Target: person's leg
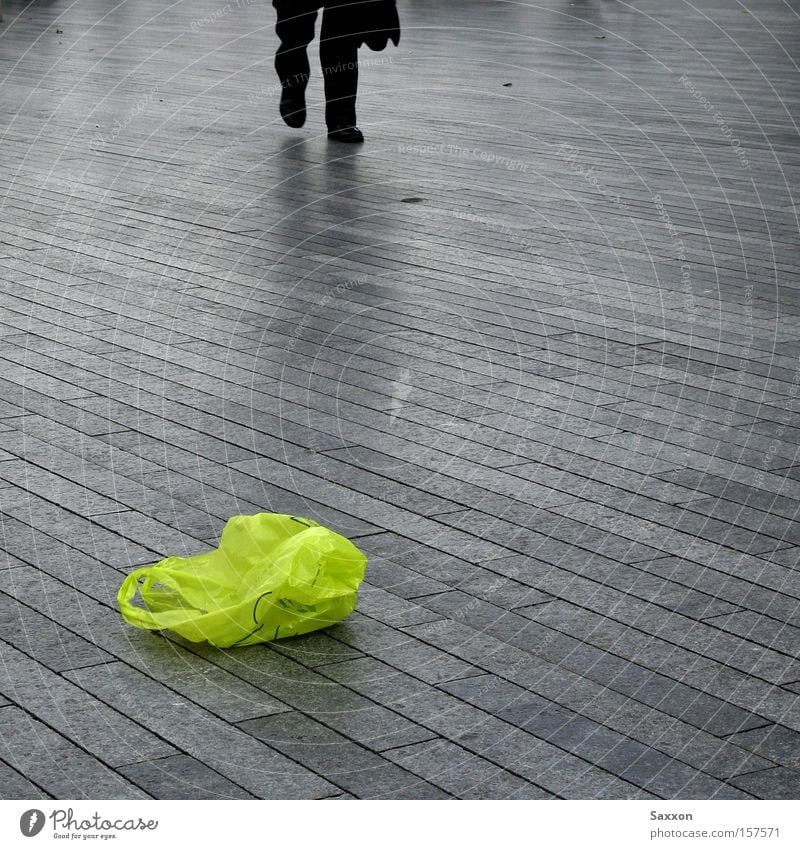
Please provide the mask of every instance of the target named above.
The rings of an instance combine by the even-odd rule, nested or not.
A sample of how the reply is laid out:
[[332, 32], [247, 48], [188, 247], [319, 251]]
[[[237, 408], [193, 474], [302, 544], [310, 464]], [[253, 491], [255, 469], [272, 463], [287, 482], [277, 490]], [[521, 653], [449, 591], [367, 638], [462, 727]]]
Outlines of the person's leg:
[[280, 112], [287, 124], [294, 127], [302, 126], [305, 120], [305, 104], [304, 93], [309, 79], [310, 69], [307, 51], [308, 44], [314, 39], [314, 28], [317, 12], [317, 5], [310, 2], [298, 2], [298, 0], [272, 0], [277, 13], [276, 32], [280, 42], [275, 58], [275, 68], [282, 86]]
[[354, 33], [358, 31], [352, 8], [358, 9], [346, 0], [334, 0], [325, 4], [320, 35], [320, 58], [324, 77], [326, 104], [326, 121], [329, 131], [344, 128], [354, 128], [356, 123], [356, 101], [358, 77], [358, 50]]

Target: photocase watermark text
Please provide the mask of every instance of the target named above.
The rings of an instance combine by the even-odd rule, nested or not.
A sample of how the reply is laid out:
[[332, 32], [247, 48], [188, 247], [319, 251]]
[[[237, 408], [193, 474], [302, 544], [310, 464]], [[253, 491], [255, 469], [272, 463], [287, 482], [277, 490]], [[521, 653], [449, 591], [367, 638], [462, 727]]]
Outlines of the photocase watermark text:
[[115, 120], [114, 125], [108, 135], [100, 133], [95, 133], [92, 140], [92, 144], [104, 144], [116, 141], [117, 138], [136, 117], [144, 112], [147, 107], [159, 91], [158, 85], [154, 85], [147, 93], [138, 99], [136, 103], [126, 114], [122, 121]]
[[728, 140], [736, 155], [739, 160], [741, 166], [747, 170], [750, 170], [750, 163], [742, 147], [739, 139], [733, 136], [733, 132], [720, 112], [714, 108], [713, 104], [702, 94], [687, 76], [684, 73], [679, 80], [689, 92], [693, 99], [697, 100], [703, 107], [708, 112], [712, 113], [715, 122], [722, 133]]
[[677, 258], [680, 263], [681, 275], [681, 286], [684, 293], [685, 308], [688, 322], [693, 324], [697, 319], [698, 310], [694, 296], [689, 263], [687, 262], [684, 242], [672, 221], [669, 212], [667, 211], [660, 195], [656, 194], [652, 199], [661, 220], [664, 224], [676, 248]]
[[259, 2], [259, 0], [236, 0], [232, 3], [228, 3], [204, 16], [191, 21], [190, 28], [194, 33], [205, 27], [211, 25], [227, 15], [238, 9], [246, 8]]
[[441, 154], [479, 161], [489, 164], [504, 166], [506, 170], [524, 173], [528, 170], [528, 163], [476, 147], [463, 147], [458, 145], [441, 143], [436, 145], [402, 144], [398, 145], [398, 153], [411, 153], [421, 155]]

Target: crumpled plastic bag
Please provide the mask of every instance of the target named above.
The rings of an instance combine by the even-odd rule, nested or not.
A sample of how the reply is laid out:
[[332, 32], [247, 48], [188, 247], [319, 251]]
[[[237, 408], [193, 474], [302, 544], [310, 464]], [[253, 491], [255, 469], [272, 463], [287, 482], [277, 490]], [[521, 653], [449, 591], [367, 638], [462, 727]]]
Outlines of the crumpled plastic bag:
[[[224, 527], [218, 549], [189, 558], [169, 557], [153, 565], [139, 568], [128, 575], [117, 594], [121, 616], [131, 625], [150, 630], [170, 630], [193, 642], [206, 641], [218, 647], [244, 646], [306, 633], [338, 623], [352, 613], [368, 559], [350, 540], [308, 519], [273, 513], [233, 516]], [[145, 607], [132, 604], [138, 590]]]

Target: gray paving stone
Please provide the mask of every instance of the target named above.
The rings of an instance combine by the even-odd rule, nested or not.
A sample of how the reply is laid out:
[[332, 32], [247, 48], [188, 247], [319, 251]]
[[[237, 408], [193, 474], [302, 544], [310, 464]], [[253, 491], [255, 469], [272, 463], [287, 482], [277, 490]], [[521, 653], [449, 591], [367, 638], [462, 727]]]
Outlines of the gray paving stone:
[[116, 649], [120, 635], [145, 634], [131, 629], [116, 611], [116, 598], [123, 576], [121, 572], [73, 550], [55, 547], [43, 560], [44, 569], [28, 564], [0, 574], [0, 589], [26, 606], [42, 611], [44, 615], [90, 642], [111, 653]]
[[55, 622], [20, 604], [14, 599], [0, 591], [0, 625], [7, 641], [39, 663], [56, 672], [109, 662], [112, 657], [87, 640], [60, 626]]
[[202, 553], [207, 550], [206, 545], [199, 539], [167, 525], [159, 520], [132, 510], [124, 510], [102, 514], [97, 514], [92, 517], [93, 523], [109, 530], [116, 536], [160, 553], [162, 557], [171, 556], [188, 557]]
[[[18, 460], [1, 464], [0, 471], [5, 481], [14, 485], [17, 491], [34, 493], [53, 503], [66, 507], [81, 516], [90, 516], [94, 514], [119, 510], [121, 506], [116, 501], [106, 497], [86, 486], [79, 485], [26, 463]], [[15, 497], [15, 493], [6, 493], [6, 497], [10, 499]]]
[[[564, 459], [568, 469], [575, 471], [580, 468], [596, 465], [598, 456], [604, 463], [614, 466], [647, 474], [655, 474], [683, 464], [676, 462], [659, 460], [620, 450], [609, 441], [617, 438], [615, 429], [609, 428], [610, 434], [595, 433], [582, 439], [575, 437], [565, 440], [556, 432], [543, 432], [538, 441], [542, 443], [538, 452], [527, 447], [527, 456], [533, 458], [539, 451], [546, 455], [554, 448], [561, 449], [567, 455]], [[512, 416], [507, 413], [499, 413], [495, 416], [482, 417], [482, 423], [496, 427], [504, 431], [535, 438], [537, 434], [531, 431], [526, 412], [521, 410], [518, 415]], [[597, 403], [613, 403], [613, 396], [599, 397]]]
[[[411, 509], [417, 514], [429, 516], [453, 510], [451, 496], [444, 498], [429, 492], [402, 484], [390, 477], [385, 477], [337, 460], [330, 452], [321, 453], [298, 449], [287, 449], [286, 454], [293, 468], [301, 469], [347, 488], [347, 492], [343, 494], [343, 506], [362, 504], [369, 505], [373, 500], [384, 501]], [[272, 477], [267, 466], [262, 473], [263, 459], [238, 462], [236, 468], [257, 476]], [[347, 457], [347, 449], [343, 449]]]
[[0, 401], [0, 418], [14, 417], [22, 415], [24, 411], [21, 407], [3, 400], [4, 401]]
[[[359, 539], [359, 545], [369, 557], [369, 583], [377, 583], [392, 594], [418, 601], [423, 597], [462, 588], [479, 597], [490, 599], [496, 603], [509, 609], [518, 605], [521, 599], [526, 598], [531, 601], [544, 600], [545, 596], [524, 583], [513, 580], [489, 568], [442, 557], [436, 552], [423, 553], [422, 549], [416, 563], [412, 556], [406, 556], [405, 549], [410, 548], [409, 555], [414, 551], [414, 542], [401, 540], [392, 535]], [[420, 569], [433, 570], [442, 580], [436, 580], [419, 573]], [[410, 569], [399, 564], [395, 559], [402, 559], [413, 565]], [[435, 568], [440, 562], [442, 567]]]
[[800, 770], [791, 769], [786, 767], [774, 767], [772, 768], [751, 773], [732, 779], [732, 783], [759, 799], [786, 800], [796, 800], [800, 791]]
[[[178, 436], [178, 429], [165, 423], [161, 431], [161, 438], [149, 435], [146, 431], [123, 429], [104, 435], [103, 439], [113, 446], [156, 463], [178, 471], [195, 469], [201, 460], [215, 460], [221, 464], [252, 457], [252, 451], [237, 446], [202, 434], [193, 434], [186, 429]], [[163, 437], [176, 433], [174, 442]]]
[[[414, 598], [448, 590], [448, 584], [432, 579], [378, 556], [369, 556], [369, 580], [374, 586], [378, 586], [402, 598]], [[370, 550], [372, 537], [360, 541], [361, 550]]]
[[[594, 458], [578, 458], [570, 456], [556, 455], [551, 458], [546, 453], [541, 462], [517, 464], [506, 470], [510, 473], [538, 483], [544, 486], [550, 486], [576, 495], [582, 498], [601, 501], [608, 498], [617, 497], [627, 491], [635, 493], [650, 494], [653, 488], [668, 472], [662, 473], [654, 478], [648, 473], [603, 463]], [[685, 490], [680, 488], [670, 491], [676, 499], [686, 496]], [[659, 487], [659, 493], [664, 491]]]
[[738, 796], [733, 789], [717, 779], [650, 747], [546, 701], [514, 685], [489, 676], [485, 679], [472, 678], [443, 685], [446, 690], [488, 710], [493, 714], [601, 767], [663, 798], [734, 798]]
[[362, 799], [398, 798], [415, 799], [448, 798], [448, 793], [376, 754], [358, 745], [298, 711], [272, 717], [239, 723], [241, 728], [270, 747], [292, 758], [315, 772], [327, 775], [334, 784]]
[[604, 690], [609, 689], [718, 735], [763, 725], [765, 719], [697, 689], [690, 688], [680, 682], [626, 659], [588, 646], [583, 649], [573, 641], [562, 641], [545, 636], [542, 640], [515, 653], [500, 640], [484, 633], [476, 632], [461, 623], [448, 622], [417, 626], [408, 629], [436, 645], [445, 645], [465, 659], [513, 680], [542, 686], [550, 680], [556, 670], [566, 670], [570, 689], [576, 685], [569, 672], [590, 680], [601, 686], [589, 688], [594, 701], [600, 699]]
[[42, 789], [38, 787], [17, 771], [13, 769], [0, 760], [0, 779], [3, 789], [3, 799], [7, 800], [20, 799], [42, 799], [51, 798]]
[[[439, 548], [469, 545], [471, 550], [493, 552], [497, 547], [475, 538], [468, 539], [466, 535], [449, 530], [442, 525], [423, 516], [415, 516], [396, 506], [372, 499], [366, 503], [361, 501], [349, 504], [348, 509], [351, 513], [362, 520], [362, 526], [357, 530], [344, 528], [342, 532], [367, 534], [378, 530], [377, 525], [382, 529], [389, 529], [424, 542], [434, 540]], [[326, 484], [319, 478], [299, 470], [292, 470], [291, 477], [295, 487], [306, 488], [318, 498], [337, 504], [342, 496], [341, 487], [337, 485]], [[258, 471], [253, 471], [253, 475], [267, 477], [279, 473], [273, 461], [266, 458], [259, 459]], [[238, 470], [250, 468], [241, 464], [230, 464]], [[372, 525], [367, 524], [367, 515]]]
[[534, 631], [526, 618], [505, 610], [468, 594], [457, 591], [422, 598], [420, 602], [448, 619], [463, 623], [479, 631], [489, 633], [512, 644], [519, 640], [526, 642], [530, 639], [529, 630]]
[[38, 393], [27, 387], [24, 390], [3, 380], [0, 385], [6, 398], [10, 396], [17, 400], [26, 413], [34, 413], [63, 424], [83, 433], [98, 436], [123, 431], [123, 427], [116, 423], [110, 421], [105, 417], [96, 415], [77, 407], [70, 403], [60, 401], [44, 394]]
[[384, 756], [404, 768], [433, 782], [455, 797], [462, 799], [551, 799], [555, 797], [509, 771], [500, 768], [447, 740], [438, 739], [390, 750]]
[[603, 415], [602, 420], [642, 437], [663, 442], [672, 450], [682, 448], [690, 442], [694, 451], [707, 451], [711, 458], [753, 467], [774, 468], [792, 462], [795, 456], [795, 449], [788, 444], [771, 443], [765, 436], [749, 434], [742, 427], [734, 429], [727, 424], [707, 420], [697, 420], [689, 430], [681, 430], [673, 418], [669, 423], [653, 422], [649, 406], [642, 405], [645, 419], [638, 419], [634, 416], [622, 416], [615, 418]]
[[384, 559], [388, 564], [402, 566], [449, 585], [462, 579], [465, 574], [470, 574], [470, 563], [454, 554], [438, 550], [416, 540], [388, 532], [363, 538], [360, 542], [371, 561], [377, 557]]
[[538, 517], [530, 516], [515, 522], [473, 511], [460, 511], [436, 517], [443, 523], [481, 534], [485, 538], [507, 548], [498, 556], [507, 556], [511, 551], [525, 553], [548, 560], [566, 544], [577, 545], [586, 550], [607, 556], [622, 562], [634, 562], [649, 557], [660, 556], [661, 550], [653, 545], [645, 544], [569, 518], [561, 519], [548, 513]]
[[380, 623], [363, 617], [352, 617], [344, 623], [332, 627], [329, 631], [330, 635], [348, 645], [355, 647], [401, 671], [410, 672], [431, 683], [436, 683], [472, 673], [472, 666], [435, 647]]
[[329, 782], [301, 767], [266, 746], [257, 745], [235, 726], [221, 720], [157, 681], [121, 664], [115, 664], [110, 667], [76, 671], [69, 674], [75, 681], [122, 712], [133, 715], [146, 715], [148, 727], [188, 755], [192, 756], [259, 798], [303, 798], [327, 795], [332, 791]]
[[[143, 458], [110, 445], [101, 438], [90, 435], [40, 415], [26, 415], [14, 420], [16, 428], [24, 437], [15, 439], [13, 444], [18, 456], [35, 463], [37, 459], [46, 458], [45, 467], [66, 477], [80, 473], [82, 467], [89, 463], [95, 476], [104, 468], [118, 476], [127, 475], [140, 478], [143, 473], [157, 471], [159, 467]], [[76, 463], [76, 456], [83, 462]]]
[[[750, 610], [785, 620], [792, 620], [800, 609], [800, 600], [772, 589], [758, 585], [742, 578], [720, 572], [703, 565], [675, 558], [666, 557], [653, 560], [646, 564], [639, 564], [653, 574], [678, 583], [682, 586], [689, 586], [709, 597], [714, 596]], [[717, 613], [725, 613], [721, 608]]]
[[[6, 591], [30, 604], [34, 604], [43, 609], [49, 608], [54, 598], [60, 602], [64, 624], [99, 646], [103, 646], [108, 653], [147, 674], [156, 669], [161, 680], [179, 693], [231, 722], [286, 710], [287, 706], [253, 686], [236, 671], [227, 672], [211, 661], [198, 657], [173, 641], [168, 641], [154, 634], [133, 629], [123, 621], [117, 612], [43, 575], [20, 569], [6, 585]], [[112, 599], [120, 580], [115, 579], [112, 588]]]
[[[259, 422], [255, 422], [253, 411], [242, 407], [237, 411], [232, 404], [225, 404], [225, 418], [218, 413], [198, 410], [191, 400], [173, 402], [153, 393], [138, 392], [137, 397], [138, 404], [153, 415], [165, 415], [182, 426], [212, 436], [221, 441], [230, 441], [241, 447], [252, 442], [252, 427], [257, 424], [264, 437], [262, 441], [277, 440], [276, 434], [282, 434], [294, 444], [319, 451], [341, 447], [345, 439], [322, 430], [327, 422], [323, 417], [319, 428], [298, 425], [294, 427], [271, 414], [261, 413]], [[144, 425], [138, 410], [105, 397], [83, 396], [74, 400], [74, 405], [94, 414], [106, 417], [117, 423], [132, 427]]]
[[779, 510], [769, 512], [746, 505], [737, 504], [726, 499], [708, 499], [693, 500], [686, 505], [686, 509], [712, 517], [721, 518], [728, 522], [732, 522], [744, 528], [749, 529], [758, 534], [771, 536], [784, 544], [796, 544], [800, 539], [796, 534], [794, 520], [797, 514], [797, 509], [791, 517], [775, 515]]
[[403, 703], [402, 710], [416, 716], [441, 734], [487, 759], [506, 767], [536, 783], [544, 789], [566, 798], [647, 798], [651, 795], [629, 783], [599, 769], [544, 741], [539, 740], [482, 711], [476, 711], [458, 701], [445, 698], [442, 692], [434, 698], [423, 696], [424, 705], [419, 697], [412, 697]]
[[800, 733], [779, 725], [769, 725], [764, 727], [741, 732], [731, 736], [731, 741], [781, 765], [795, 769], [800, 768]]
[[0, 570], [4, 570], [16, 568], [27, 565], [21, 560], [15, 557], [6, 551], [0, 549]]
[[[318, 667], [319, 671], [307, 669], [285, 654], [262, 647], [257, 651], [248, 653], [247, 679], [258, 687], [292, 708], [300, 710], [354, 741], [377, 751], [430, 738], [430, 732], [411, 723], [385, 706], [335, 683], [323, 673], [327, 666]], [[225, 667], [232, 670], [236, 666], [225, 663]]]
[[[126, 478], [115, 489], [115, 497], [119, 503], [117, 510], [111, 512], [123, 512], [128, 509], [132, 509], [193, 538], [218, 541], [227, 520], [232, 514], [220, 515], [221, 509], [215, 504], [213, 508], [198, 509], [178, 498], [171, 492], [166, 493], [154, 491], [148, 486], [137, 485]], [[250, 512], [259, 512], [256, 508]], [[102, 515], [96, 512], [94, 516]]]
[[[296, 483], [289, 467], [285, 467], [281, 475], [283, 486], [272, 485], [267, 479], [238, 471], [230, 464], [226, 466], [210, 461], [200, 448], [195, 454], [152, 439], [142, 438], [141, 449], [147, 457], [170, 467], [168, 474], [146, 478], [146, 484], [199, 509], [208, 512], [211, 504], [216, 514], [226, 517], [244, 512], [270, 511], [308, 516], [348, 536], [364, 535], [379, 530], [370, 522], [321, 503], [313, 489], [315, 484], [312, 480], [306, 493], [296, 491]], [[339, 491], [330, 501], [348, 509], [348, 503], [342, 498], [346, 493]], [[190, 443], [176, 435], [173, 439], [184, 447]], [[364, 511], [364, 503], [354, 503], [353, 507]], [[212, 454], [228, 450], [225, 443], [217, 452], [212, 450]], [[177, 475], [171, 469], [176, 469], [182, 473]]]
[[[6, 764], [40, 788], [43, 793], [58, 799], [136, 799], [149, 798], [145, 792], [80, 747], [17, 707], [2, 707], [3, 734], [0, 740], [0, 757]], [[41, 798], [41, 793], [34, 798]]]
[[[117, 711], [9, 645], [4, 643], [2, 649], [5, 662], [0, 687], [39, 721], [43, 722], [72, 742], [112, 767], [151, 757], [157, 757], [172, 753], [174, 748], [151, 732], [140, 723]], [[84, 669], [86, 675], [102, 675], [107, 666], [103, 665]]]
[[2, 364], [5, 380], [23, 387], [30, 388], [37, 392], [60, 401], [67, 401], [81, 399], [91, 399], [95, 397], [94, 393], [75, 385], [69, 380], [63, 380], [40, 371], [29, 369], [9, 359], [10, 353], [9, 349], [4, 349]]
[[[31, 493], [15, 490], [12, 497], [4, 498], [3, 508], [10, 521], [0, 517], [4, 525], [13, 530], [13, 536], [6, 532], [6, 542], [11, 552], [21, 559], [31, 558], [31, 551], [37, 551], [32, 540], [37, 539], [46, 543], [46, 549], [71, 549], [114, 567], [127, 568], [131, 565], [151, 563], [160, 558], [157, 552], [147, 547], [138, 545], [107, 530], [96, 523], [53, 505]], [[52, 564], [55, 569], [60, 564]]]
[[[370, 692], [373, 696], [388, 701], [395, 709], [494, 764], [505, 767], [555, 795], [582, 797], [580, 793], [599, 794], [604, 798], [649, 797], [646, 793], [638, 794], [632, 786], [614, 781], [596, 780], [598, 774], [590, 767], [549, 746], [539, 747], [529, 735], [517, 735], [511, 724], [496, 721], [487, 713], [474, 709], [415, 678], [366, 658], [328, 666], [325, 673], [362, 692]], [[542, 768], [538, 770], [531, 765], [538, 760]]]
[[324, 632], [314, 632], [297, 639], [292, 638], [276, 642], [272, 645], [275, 651], [284, 654], [306, 667], [310, 668], [357, 658], [363, 657], [362, 652], [334, 639]]
[[715, 616], [712, 621], [714, 626], [746, 638], [756, 643], [784, 653], [793, 658], [800, 644], [800, 630], [795, 626], [777, 620], [752, 611], [742, 611], [725, 615]]
[[[567, 503], [575, 499], [571, 494], [559, 492], [530, 480], [523, 482], [517, 477], [511, 477], [503, 470], [494, 472], [485, 468], [476, 468], [475, 461], [487, 464], [487, 454], [497, 449], [489, 443], [477, 446], [481, 456], [472, 458], [466, 455], [467, 449], [454, 455], [435, 450], [418, 447], [412, 452], [401, 451], [390, 454], [358, 446], [326, 452], [321, 462], [327, 473], [329, 460], [346, 462], [350, 466], [399, 480], [408, 485], [447, 498], [451, 505], [455, 502], [456, 506], [479, 503], [487, 510], [500, 512], [516, 504], [519, 500], [542, 507], [558, 503]], [[492, 461], [492, 465], [507, 465], [519, 459], [504, 451], [504, 456]]]
[[500, 575], [487, 569], [481, 571], [459, 583], [457, 588], [462, 592], [507, 610], [514, 610], [520, 607], [543, 603], [552, 600], [552, 595], [532, 588], [521, 582]]
[[800, 546], [789, 546], [791, 547], [782, 548], [768, 553], [762, 556], [771, 562], [781, 564], [796, 570], [800, 563]]
[[283, 712], [288, 709], [286, 704], [248, 682], [245, 669], [239, 676], [222, 669], [211, 661], [180, 648], [180, 638], [167, 642], [147, 634], [131, 639], [132, 646], [140, 649], [137, 657], [129, 650], [121, 649], [120, 654], [146, 674], [157, 677], [158, 681], [211, 712], [230, 722]]
[[618, 502], [601, 506], [590, 504], [558, 506], [553, 510], [606, 531], [610, 531], [669, 553], [677, 553], [675, 547], [690, 540], [709, 541], [737, 550], [756, 554], [773, 550], [780, 546], [780, 540], [739, 528], [731, 524], [688, 513], [680, 508], [672, 507], [645, 499], [637, 499], [626, 496]]
[[531, 618], [535, 621], [577, 637], [579, 633], [600, 647], [633, 654], [643, 666], [652, 665], [652, 655], [658, 653], [661, 642], [668, 642], [672, 648], [663, 652], [663, 658], [670, 657], [661, 664], [664, 668], [672, 666], [681, 658], [698, 669], [704, 667], [709, 671], [722, 665], [748, 675], [756, 674], [775, 683], [792, 680], [796, 665], [794, 660], [771, 650], [713, 628], [703, 623], [694, 623], [688, 628], [676, 614], [662, 617], [660, 613], [637, 620], [638, 634], [621, 622], [617, 623], [564, 602], [556, 601], [532, 611]]
[[711, 495], [791, 519], [797, 515], [797, 502], [795, 498], [779, 495], [748, 484], [740, 483], [718, 476], [691, 469], [683, 469], [678, 471], [662, 473], [658, 477], [669, 482], [674, 482], [694, 491], [693, 504], [704, 501], [704, 495]]
[[[679, 446], [691, 441], [695, 447], [707, 448], [711, 454], [728, 459], [740, 459], [745, 445], [752, 450], [760, 449], [769, 450], [769, 444], [765, 437], [756, 437], [742, 429], [735, 428], [730, 425], [745, 425], [754, 421], [752, 417], [731, 414], [731, 421], [723, 424], [707, 417], [693, 416], [641, 402], [630, 401], [608, 407], [597, 412], [597, 419], [624, 430], [669, 442]], [[792, 451], [786, 446], [785, 451], [792, 457]], [[678, 474], [667, 472], [663, 475]]]
[[777, 610], [786, 609], [787, 604], [791, 610], [796, 601], [800, 599], [800, 582], [795, 571], [783, 565], [768, 561], [766, 557], [775, 558], [776, 551], [758, 558], [724, 549], [712, 552], [690, 551], [683, 557], [671, 557], [649, 561], [649, 567], [671, 573], [694, 575], [705, 569], [720, 587], [735, 586], [743, 599], [754, 598], [753, 605], [766, 603]]
[[254, 796], [195, 758], [180, 754], [128, 765], [118, 771], [156, 799], [253, 799]]
[[[322, 116], [314, 106], [301, 145], [290, 142], [259, 63], [275, 46], [262, 6], [240, 7], [216, 27], [192, 26], [216, 11], [209, 0], [153, 18], [150, 1], [125, 10], [124, 28], [146, 33], [159, 94], [143, 101], [115, 37], [121, 17], [84, 0], [61, 39], [91, 38], [127, 82], [85, 104], [91, 59], [79, 50], [50, 62], [44, 52], [61, 7], [7, 20], [3, 33], [5, 129], [0, 287], [0, 582], [10, 659], [22, 655], [69, 690], [67, 675], [97, 676], [111, 657], [107, 697], [121, 698], [118, 676], [151, 687], [165, 732], [189, 735], [178, 753], [144, 758], [132, 783], [80, 748], [76, 784], [56, 772], [74, 751], [62, 736], [57, 760], [7, 765], [46, 794], [78, 799], [96, 785], [108, 797], [165, 792], [156, 763], [172, 761], [188, 796], [273, 793], [252, 751], [234, 763], [244, 736], [235, 722], [275, 723], [296, 710], [381, 764], [382, 787], [404, 794], [396, 753], [409, 753], [410, 774], [447, 795], [513, 795], [515, 786], [566, 798], [724, 797], [792, 792], [791, 765], [736, 741], [769, 725], [800, 733], [795, 628], [800, 600], [796, 377], [800, 349], [796, 203], [789, 190], [797, 152], [786, 50], [734, 6], [702, 1], [690, 11], [642, 0], [636, 9], [571, 5], [569, 26], [549, 9], [475, 1], [462, 11], [466, 26], [445, 41], [453, 4], [405, 4], [400, 15], [421, 54], [437, 56], [442, 96], [413, 99], [431, 80], [427, 63], [410, 62], [407, 41], [362, 71], [359, 113], [368, 144], [344, 155], [315, 134]], [[187, 547], [210, 548], [229, 515], [266, 509], [308, 515], [356, 539], [371, 559], [359, 609], [347, 622], [303, 640], [224, 653], [128, 627], [118, 615], [114, 596], [125, 571]], [[497, 694], [512, 685], [556, 706], [547, 741], [523, 730], [527, 716]], [[651, 56], [638, 81], [661, 107], [625, 82], [609, 87], [596, 62], [612, 49], [612, 64]], [[208, 50], [225, 53], [226, 76], [189, 61], [173, 33], [192, 29]], [[298, 776], [285, 793], [322, 798], [354, 796], [289, 760]], [[526, 100], [531, 31], [547, 42], [532, 108], [508, 109], [508, 97]], [[760, 62], [755, 74], [729, 43], [715, 46], [713, 78], [687, 35], [709, 43], [723, 30]], [[218, 739], [210, 750], [176, 723], [174, 701], [192, 705]], [[796, 22], [785, 3], [763, 0], [762, 18], [783, 33]], [[404, 126], [374, 120], [387, 85]], [[32, 681], [21, 681], [24, 716], [44, 708]], [[56, 90], [62, 100], [42, 131], [39, 99]], [[472, 695], [489, 681], [481, 709], [443, 690], [457, 685]], [[477, 88], [464, 59], [476, 54], [488, 57]], [[715, 113], [736, 130], [737, 149], [714, 122]], [[119, 755], [97, 729], [88, 730], [108, 757]], [[308, 102], [320, 104], [323, 80], [315, 74]], [[546, 104], [561, 103], [569, 90], [569, 120]], [[620, 37], [592, 40], [599, 23]], [[267, 770], [278, 755], [262, 745]]]
[[[499, 612], [484, 605], [484, 611], [475, 600], [468, 602], [456, 597], [449, 601], [446, 595], [431, 598], [431, 603], [448, 605], [464, 612], [462, 623], [505, 642], [558, 663], [567, 663], [571, 668], [584, 670], [584, 674], [675, 716], [692, 720], [693, 716], [700, 715], [696, 708], [698, 698], [704, 701], [706, 708], [704, 715], [709, 729], [726, 728], [729, 722], [737, 723], [732, 728], [738, 728], [740, 723], [761, 724], [762, 719], [750, 717], [748, 713], [718, 700], [707, 701], [708, 697], [703, 693], [686, 688], [672, 678], [654, 673], [641, 665], [596, 649], [558, 630], [523, 628], [520, 624], [498, 616]], [[545, 611], [538, 606], [522, 609], [517, 612], [538, 620]], [[425, 630], [425, 638], [438, 637], [435, 625]], [[445, 627], [437, 627], [441, 634], [447, 634], [452, 623], [448, 622]], [[682, 693], [684, 698], [677, 698], [677, 693]]]
[[391, 626], [402, 627], [428, 621], [434, 621], [440, 617], [425, 606], [415, 600], [406, 600], [382, 589], [370, 586], [366, 580], [359, 589], [359, 611], [365, 615]]

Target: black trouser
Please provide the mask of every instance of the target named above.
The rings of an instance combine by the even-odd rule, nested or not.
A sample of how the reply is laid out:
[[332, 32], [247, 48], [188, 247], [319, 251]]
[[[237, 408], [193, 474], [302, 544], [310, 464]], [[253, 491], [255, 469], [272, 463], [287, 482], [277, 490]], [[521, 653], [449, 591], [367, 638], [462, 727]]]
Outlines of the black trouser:
[[331, 0], [327, 2], [315, 2], [311, 0], [272, 0], [277, 12], [276, 30], [280, 43], [275, 60], [275, 67], [282, 85], [286, 88], [305, 88], [310, 72], [307, 47], [314, 37], [314, 27], [318, 9], [324, 5], [320, 38], [320, 58], [324, 79], [326, 103], [326, 123], [329, 128], [340, 126], [354, 126], [356, 122], [355, 106], [358, 77], [358, 49], [354, 34], [353, 7], [352, 0]]

